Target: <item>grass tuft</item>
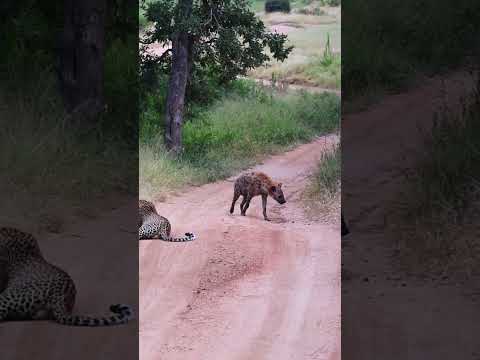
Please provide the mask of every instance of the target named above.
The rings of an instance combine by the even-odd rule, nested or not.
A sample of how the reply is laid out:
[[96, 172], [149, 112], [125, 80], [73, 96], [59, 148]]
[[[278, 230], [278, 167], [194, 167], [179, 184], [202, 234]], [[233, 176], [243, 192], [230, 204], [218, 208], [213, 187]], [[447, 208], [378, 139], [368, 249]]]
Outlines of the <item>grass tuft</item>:
[[340, 145], [336, 145], [331, 151], [325, 152], [322, 156], [317, 169], [310, 178], [310, 182], [303, 194], [303, 201], [305, 205], [307, 215], [314, 219], [321, 219], [326, 222], [338, 224], [340, 211], [341, 175], [341, 154]]

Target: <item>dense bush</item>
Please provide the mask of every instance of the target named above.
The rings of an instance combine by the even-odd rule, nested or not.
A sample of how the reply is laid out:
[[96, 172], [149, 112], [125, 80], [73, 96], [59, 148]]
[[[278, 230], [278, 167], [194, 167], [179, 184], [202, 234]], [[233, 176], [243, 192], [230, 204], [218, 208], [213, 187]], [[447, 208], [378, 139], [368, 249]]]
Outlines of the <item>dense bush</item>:
[[291, 9], [289, 0], [267, 0], [265, 3], [265, 12], [285, 12], [289, 13]]

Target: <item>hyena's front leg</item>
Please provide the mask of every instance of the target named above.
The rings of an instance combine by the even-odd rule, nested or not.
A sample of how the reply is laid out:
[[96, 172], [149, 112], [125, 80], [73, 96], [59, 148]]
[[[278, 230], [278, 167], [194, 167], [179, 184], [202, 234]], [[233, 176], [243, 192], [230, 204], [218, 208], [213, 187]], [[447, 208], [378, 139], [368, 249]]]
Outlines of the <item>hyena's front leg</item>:
[[263, 212], [264, 220], [269, 221], [270, 221], [268, 217], [267, 218], [267, 213], [266, 211], [268, 195], [266, 195], [262, 194], [262, 202]]

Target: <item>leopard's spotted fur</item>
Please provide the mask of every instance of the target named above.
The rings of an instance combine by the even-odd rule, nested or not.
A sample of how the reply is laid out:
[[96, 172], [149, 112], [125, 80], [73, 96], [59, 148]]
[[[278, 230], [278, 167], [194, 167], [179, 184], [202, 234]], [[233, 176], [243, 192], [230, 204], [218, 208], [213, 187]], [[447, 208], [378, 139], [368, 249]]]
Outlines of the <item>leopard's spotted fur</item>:
[[269, 221], [266, 210], [267, 201], [268, 195], [275, 199], [278, 203], [282, 204], [287, 203], [282, 190], [282, 183], [275, 182], [267, 175], [261, 172], [250, 172], [241, 176], [235, 181], [234, 188], [234, 194], [230, 210], [230, 213], [233, 214], [236, 202], [241, 195], [244, 197], [240, 206], [241, 215], [245, 216], [251, 200], [255, 196], [261, 195], [262, 199], [262, 203], [264, 220]]
[[185, 233], [184, 237], [175, 238], [170, 236], [171, 230], [170, 222], [166, 218], [159, 215], [156, 210], [154, 205], [152, 203], [145, 200], [139, 200], [139, 239], [158, 239], [170, 242], [180, 242], [191, 241], [195, 239], [195, 235], [192, 233]]
[[0, 321], [17, 320], [53, 320], [63, 325], [80, 326], [102, 326], [123, 324], [132, 318], [132, 312], [129, 306], [119, 304], [110, 306], [112, 316], [102, 317], [72, 315], [76, 293], [74, 282], [65, 271], [47, 262], [42, 255], [36, 239], [30, 234], [21, 231], [14, 228], [2, 227], [0, 231], [0, 263], [6, 272], [6, 286], [0, 294]]

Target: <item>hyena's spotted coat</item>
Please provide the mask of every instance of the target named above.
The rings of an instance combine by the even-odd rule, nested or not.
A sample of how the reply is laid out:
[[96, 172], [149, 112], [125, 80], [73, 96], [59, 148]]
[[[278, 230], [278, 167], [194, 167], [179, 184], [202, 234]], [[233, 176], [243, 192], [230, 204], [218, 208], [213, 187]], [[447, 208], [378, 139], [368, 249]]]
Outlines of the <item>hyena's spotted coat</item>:
[[251, 172], [241, 176], [235, 181], [233, 201], [230, 209], [230, 213], [234, 212], [235, 203], [241, 195], [244, 197], [240, 206], [241, 211], [241, 215], [245, 216], [247, 210], [253, 197], [260, 195], [262, 196], [263, 214], [265, 220], [269, 221], [266, 211], [267, 199], [269, 195], [282, 205], [286, 202], [282, 189], [282, 183], [275, 182], [265, 174], [261, 172]]

